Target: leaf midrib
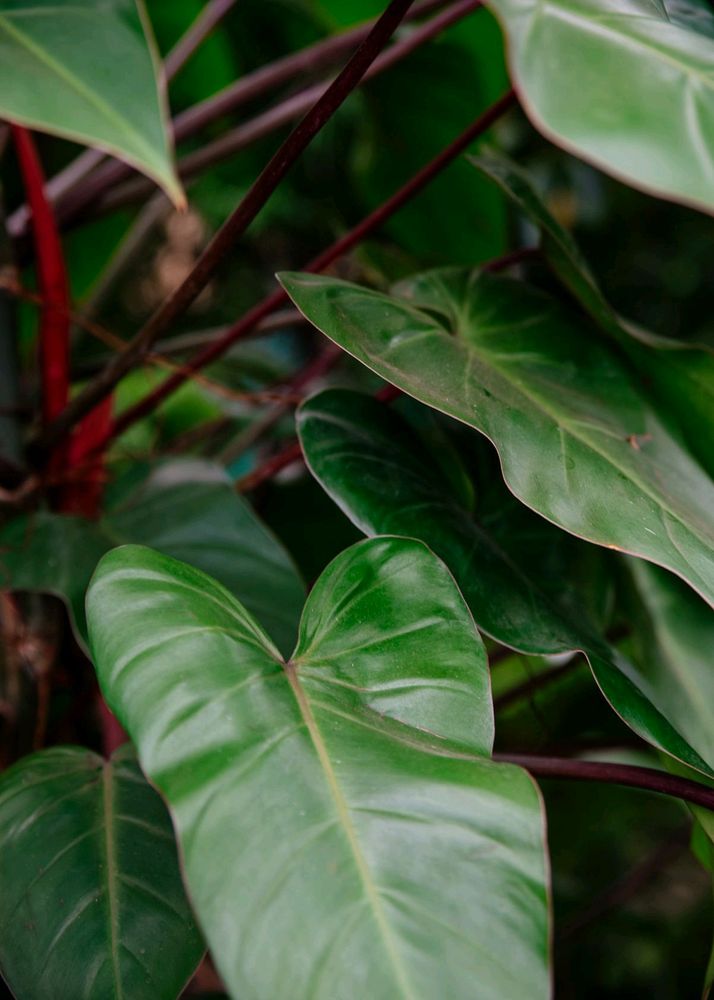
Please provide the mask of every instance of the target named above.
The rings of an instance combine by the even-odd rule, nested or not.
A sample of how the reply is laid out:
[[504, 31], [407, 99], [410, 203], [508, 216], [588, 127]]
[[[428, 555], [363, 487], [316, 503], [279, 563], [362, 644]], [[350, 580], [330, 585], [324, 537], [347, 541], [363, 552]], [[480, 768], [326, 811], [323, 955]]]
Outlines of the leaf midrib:
[[350, 816], [350, 809], [334, 770], [321, 732], [309, 701], [302, 687], [294, 664], [286, 663], [284, 670], [316, 752], [336, 809], [339, 822], [347, 840], [360, 878], [376, 922], [381, 933], [381, 940], [405, 1000], [418, 1000], [412, 990], [407, 973], [400, 956], [376, 886], [373, 880], [361, 848], [358, 837]]
[[110, 955], [116, 992], [116, 1000], [123, 1000], [124, 995], [123, 990], [119, 954], [118, 878], [116, 854], [113, 776], [113, 766], [111, 761], [105, 761], [102, 773], [102, 807], [104, 826], [104, 850], [106, 870], [107, 915]]

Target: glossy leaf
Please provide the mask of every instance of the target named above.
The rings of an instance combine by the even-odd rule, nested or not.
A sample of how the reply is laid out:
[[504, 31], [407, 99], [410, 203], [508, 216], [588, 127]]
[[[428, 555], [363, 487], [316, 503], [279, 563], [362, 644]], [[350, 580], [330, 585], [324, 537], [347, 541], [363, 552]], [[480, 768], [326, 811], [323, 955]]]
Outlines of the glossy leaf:
[[566, 560], [553, 567], [551, 554], [572, 539], [524, 509], [520, 518], [508, 510], [501, 530], [479, 522], [451, 495], [441, 475], [407, 424], [387, 407], [368, 397], [342, 390], [326, 390], [301, 405], [298, 420], [300, 440], [311, 471], [354, 523], [368, 535], [391, 533], [420, 538], [450, 567], [480, 628], [501, 643], [525, 653], [557, 654], [580, 649], [588, 657], [595, 679], [615, 710], [634, 731], [657, 747], [696, 768], [714, 774], [714, 754], [703, 752], [699, 742], [691, 741], [686, 715], [671, 711], [667, 693], [653, 685], [649, 669], [638, 669], [606, 641], [588, 617], [583, 597], [568, 583]]
[[108, 762], [85, 749], [61, 746], [26, 757], [0, 776], [0, 969], [16, 997], [50, 1000], [175, 1000], [203, 954], [203, 944], [184, 893], [170, 818], [160, 797], [145, 780], [128, 746], [121, 749]]
[[539, 797], [526, 773], [490, 761], [493, 721], [485, 654], [468, 609], [445, 566], [421, 542], [383, 537], [348, 548], [328, 566], [307, 598], [294, 657], [286, 664], [261, 628], [226, 590], [197, 570], [147, 549], [126, 546], [109, 553], [101, 563], [88, 594], [88, 621], [98, 675], [107, 700], [135, 740], [144, 769], [169, 802], [182, 848], [189, 891], [230, 996], [242, 999], [289, 996], [295, 1000], [434, 998], [546, 997], [549, 993], [546, 874]]
[[[714, 39], [710, 33], [714, 19], [700, 8], [700, 18], [670, 17], [666, 0], [553, 0], [545, 5], [533, 0], [492, 0], [491, 6], [504, 27], [512, 75], [524, 107], [535, 126], [554, 141], [624, 181], [663, 196], [714, 211], [714, 195], [712, 146], [714, 141]], [[686, 11], [691, 5], [678, 5]]]
[[714, 353], [710, 348], [656, 335], [637, 327], [618, 316], [604, 298], [593, 275], [570, 234], [555, 219], [543, 203], [524, 172], [503, 157], [481, 156], [471, 161], [482, 171], [490, 176], [540, 230], [542, 251], [560, 279], [604, 331], [626, 351], [647, 390], [658, 399], [683, 432], [689, 448], [711, 477], [714, 474]]
[[185, 200], [174, 171], [166, 127], [166, 112], [161, 86], [157, 80], [158, 65], [151, 32], [141, 0], [5, 0], [0, 5], [0, 116], [36, 129], [95, 146], [124, 159], [159, 183], [177, 204]]
[[283, 275], [283, 283], [297, 306], [319, 329], [364, 364], [415, 398], [483, 432], [497, 447], [507, 485], [518, 498], [551, 521], [584, 539], [637, 555], [674, 570], [710, 602], [714, 602], [714, 484], [669, 431], [618, 357], [599, 341], [587, 322], [525, 283], [479, 271], [446, 270], [427, 273], [399, 286], [392, 297], [330, 278], [304, 275]]
[[104, 516], [96, 522], [45, 512], [11, 521], [0, 532], [0, 571], [4, 585], [13, 589], [52, 592], [66, 600], [80, 635], [85, 636], [84, 600], [87, 585], [100, 557], [112, 547], [128, 542], [153, 544], [156, 548], [208, 571], [240, 598], [270, 632], [281, 649], [289, 652], [294, 642], [305, 591], [288, 554], [237, 493], [219, 467], [206, 462], [186, 460], [160, 464], [148, 473], [137, 468], [116, 487]]

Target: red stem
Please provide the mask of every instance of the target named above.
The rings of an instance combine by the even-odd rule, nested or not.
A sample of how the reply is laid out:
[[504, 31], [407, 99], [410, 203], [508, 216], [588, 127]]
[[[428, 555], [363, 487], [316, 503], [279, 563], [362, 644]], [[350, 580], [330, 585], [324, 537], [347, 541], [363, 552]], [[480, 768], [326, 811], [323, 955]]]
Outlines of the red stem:
[[43, 420], [47, 425], [66, 407], [69, 395], [69, 288], [63, 253], [53, 212], [45, 194], [45, 179], [41, 164], [31, 133], [21, 125], [11, 125], [27, 199], [31, 212], [36, 261], [38, 287], [42, 300], [39, 323], [39, 337]]
[[[70, 294], [62, 247], [52, 209], [46, 197], [44, 173], [30, 131], [13, 123], [12, 130], [24, 183], [27, 201], [30, 206], [35, 247], [38, 288], [42, 301], [39, 333], [43, 419], [46, 424], [66, 408], [69, 395], [69, 368]], [[97, 439], [103, 437], [110, 422], [112, 397], [108, 396], [78, 425], [70, 442], [54, 451], [50, 465], [50, 474], [63, 471], [62, 466], [77, 472], [77, 480], [70, 474], [71, 482], [57, 493], [56, 504], [59, 510], [94, 517], [99, 512], [104, 474], [103, 460], [95, 445]], [[110, 752], [126, 740], [123, 732], [99, 694], [98, 701], [105, 750]], [[79, 481], [80, 469], [87, 481]]]

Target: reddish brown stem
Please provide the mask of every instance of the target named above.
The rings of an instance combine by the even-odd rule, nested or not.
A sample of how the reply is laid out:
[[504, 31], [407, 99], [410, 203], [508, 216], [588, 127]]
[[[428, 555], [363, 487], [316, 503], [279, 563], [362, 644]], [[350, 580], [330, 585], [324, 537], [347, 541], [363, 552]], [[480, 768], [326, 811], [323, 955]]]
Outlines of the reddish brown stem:
[[385, 46], [414, 0], [392, 0], [368, 36], [333, 83], [302, 120], [276, 152], [227, 221], [214, 237], [185, 280], [154, 314], [122, 353], [115, 358], [94, 380], [85, 387], [35, 442], [36, 457], [45, 458], [49, 450], [65, 437], [72, 427], [113, 389], [120, 380], [145, 357], [151, 346], [164, 332], [191, 304], [207, 284], [226, 255], [261, 210], [299, 156], [358, 84], [369, 66]]
[[297, 461], [303, 461], [302, 451], [298, 441], [294, 441], [269, 459], [256, 469], [237, 482], [237, 489], [241, 492], [248, 492], [256, 488], [264, 482], [270, 480], [285, 468]]
[[106, 436], [112, 422], [113, 394], [103, 400], [80, 422], [70, 440], [68, 448], [68, 465], [70, 482], [64, 491], [64, 498], [62, 508], [64, 512], [78, 514], [88, 518], [97, 518], [100, 512], [106, 473], [101, 442]]
[[606, 762], [601, 762], [523, 754], [494, 754], [494, 759], [519, 765], [538, 778], [580, 780], [616, 784], [676, 797], [695, 805], [714, 810], [714, 789], [695, 781], [650, 768]]
[[127, 736], [119, 722], [107, 706], [101, 695], [98, 700], [98, 709], [102, 733], [102, 747], [104, 754], [108, 759], [114, 751], [127, 742]]
[[164, 63], [165, 78], [170, 81], [189, 60], [205, 40], [236, 3], [236, 0], [209, 0], [201, 13], [181, 37], [166, 57]]

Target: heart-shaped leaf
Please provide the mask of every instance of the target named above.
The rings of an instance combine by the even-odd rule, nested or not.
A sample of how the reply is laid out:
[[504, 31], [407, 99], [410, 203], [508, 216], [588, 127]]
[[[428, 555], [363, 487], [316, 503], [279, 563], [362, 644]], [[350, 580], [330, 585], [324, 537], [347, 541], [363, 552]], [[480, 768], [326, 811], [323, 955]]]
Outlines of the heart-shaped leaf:
[[504, 27], [512, 76], [525, 109], [535, 126], [552, 140], [631, 185], [714, 212], [713, 156], [714, 138], [714, 16], [700, 7], [700, 18], [672, 17], [664, 0], [551, 0], [547, 5], [534, 0], [491, 0], [491, 6]]
[[538, 794], [525, 772], [490, 761], [493, 721], [485, 653], [472, 619], [448, 570], [420, 541], [381, 537], [349, 547], [328, 566], [307, 598], [294, 657], [286, 663], [261, 628], [224, 588], [197, 570], [152, 551], [131, 546], [114, 550], [103, 558], [88, 593], [88, 622], [100, 682], [108, 702], [135, 740], [144, 769], [169, 802], [182, 848], [189, 890], [219, 970], [233, 998], [289, 996], [295, 1000], [482, 998], [548, 995], [548, 914], [542, 820]]
[[175, 1000], [202, 956], [204, 947], [183, 889], [171, 821], [161, 798], [144, 778], [129, 747], [120, 748], [109, 762], [82, 748], [58, 747], [24, 758], [0, 776], [0, 969], [16, 997], [50, 1000]]
[[96, 521], [44, 512], [11, 521], [0, 531], [0, 582], [7, 588], [55, 593], [67, 601], [81, 638], [86, 635], [84, 602], [87, 585], [100, 557], [112, 547], [128, 542], [153, 544], [156, 548], [208, 571], [239, 597], [271, 633], [283, 652], [293, 647], [305, 591], [289, 556], [237, 492], [219, 467], [206, 462], [186, 460], [159, 464], [152, 471], [135, 470], [117, 485], [103, 517]]
[[649, 559], [674, 571], [714, 604], [714, 484], [667, 428], [616, 354], [601, 342], [587, 322], [525, 283], [480, 271], [447, 270], [427, 273], [400, 285], [392, 297], [330, 278], [307, 275], [283, 275], [283, 283], [296, 305], [320, 330], [371, 369], [417, 399], [483, 432], [497, 447], [507, 485], [518, 498], [551, 521], [585, 539]]
[[[581, 650], [588, 657], [595, 679], [615, 710], [634, 731], [666, 753], [714, 776], [714, 749], [689, 739], [690, 729], [685, 714], [671, 711], [670, 691], [653, 683], [650, 670], [638, 670], [604, 639], [589, 620], [582, 597], [572, 591], [567, 578], [547, 581], [549, 556], [565, 542], [577, 546], [576, 541], [523, 508], [518, 520], [509, 512], [501, 533], [512, 534], [520, 521], [519, 541], [507, 551], [490, 518], [489, 528], [480, 525], [466, 509], [450, 495], [437, 468], [429, 464], [416, 436], [399, 416], [370, 397], [343, 390], [326, 390], [301, 405], [298, 418], [300, 439], [309, 468], [352, 521], [368, 535], [391, 533], [420, 538], [451, 568], [478, 625], [497, 641], [525, 653], [552, 654]], [[692, 601], [703, 604], [693, 593]]]
[[157, 80], [158, 59], [142, 0], [16, 0], [0, 3], [0, 117], [97, 147], [125, 160], [158, 182], [178, 205], [185, 200], [175, 173], [167, 133], [163, 84]]

